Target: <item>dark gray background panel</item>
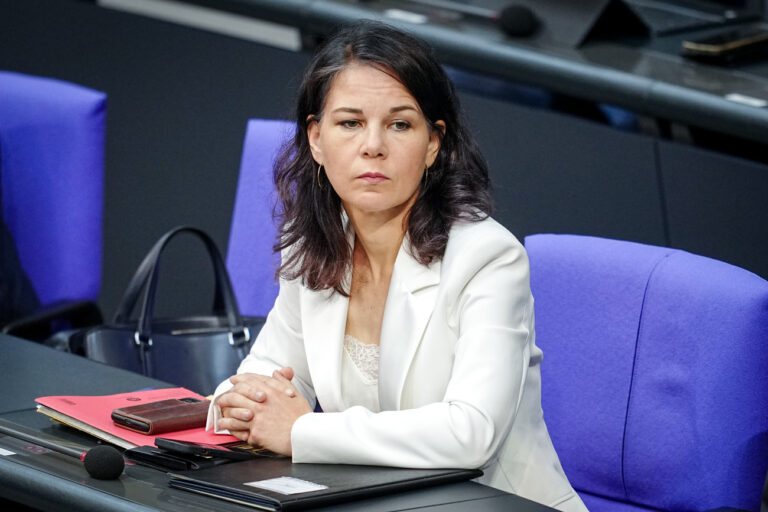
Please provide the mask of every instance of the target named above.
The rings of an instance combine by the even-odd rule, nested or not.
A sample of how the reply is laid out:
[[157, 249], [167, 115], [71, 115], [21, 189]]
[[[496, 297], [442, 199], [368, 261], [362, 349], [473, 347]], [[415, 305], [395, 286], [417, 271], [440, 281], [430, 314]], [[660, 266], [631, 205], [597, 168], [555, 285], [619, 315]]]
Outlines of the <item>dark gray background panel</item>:
[[561, 113], [463, 94], [462, 99], [472, 128], [489, 163], [496, 205], [495, 217], [521, 239], [528, 234], [544, 232], [584, 234], [631, 240], [660, 245], [665, 244], [662, 210], [654, 158], [654, 140], [647, 136], [619, 131], [597, 123]]
[[659, 145], [665, 196], [668, 206], [671, 245], [692, 252], [705, 255], [747, 268], [763, 276], [768, 276], [768, 170], [765, 165], [692, 147], [683, 146], [661, 141]]

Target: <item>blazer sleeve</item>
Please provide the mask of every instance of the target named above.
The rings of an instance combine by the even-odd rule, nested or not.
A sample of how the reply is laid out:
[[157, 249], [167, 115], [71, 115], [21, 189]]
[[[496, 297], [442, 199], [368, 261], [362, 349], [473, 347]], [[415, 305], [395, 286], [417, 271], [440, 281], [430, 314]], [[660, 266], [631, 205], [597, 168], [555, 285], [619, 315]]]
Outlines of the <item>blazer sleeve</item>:
[[[281, 280], [279, 294], [272, 309], [268, 315], [265, 323], [247, 355], [238, 367], [237, 374], [250, 373], [270, 375], [277, 369], [288, 366], [294, 369], [294, 378], [292, 382], [314, 409], [315, 395], [311, 380], [304, 348], [301, 324], [301, 310], [299, 298], [299, 288], [301, 284], [297, 281]], [[221, 410], [216, 401], [218, 397], [233, 387], [229, 380], [224, 380], [215, 390], [209, 410], [206, 429], [211, 430], [221, 416]], [[217, 429], [216, 433], [226, 433]]]
[[[445, 343], [445, 349], [454, 351], [453, 365], [442, 400], [411, 409], [374, 413], [362, 407], [353, 407], [341, 412], [304, 415], [297, 420], [292, 430], [293, 461], [300, 462], [347, 463], [422, 468], [454, 467], [477, 468], [490, 463], [499, 447], [505, 440], [520, 409], [529, 367], [538, 363], [539, 350], [534, 348], [533, 301], [530, 291], [528, 261], [523, 246], [510, 234], [495, 236], [493, 229], [490, 236], [451, 239], [444, 258], [437, 307], [444, 307], [448, 326], [435, 332], [458, 332], [455, 344]], [[429, 374], [409, 376], [414, 386], [431, 378]], [[436, 310], [431, 321], [442, 316]]]

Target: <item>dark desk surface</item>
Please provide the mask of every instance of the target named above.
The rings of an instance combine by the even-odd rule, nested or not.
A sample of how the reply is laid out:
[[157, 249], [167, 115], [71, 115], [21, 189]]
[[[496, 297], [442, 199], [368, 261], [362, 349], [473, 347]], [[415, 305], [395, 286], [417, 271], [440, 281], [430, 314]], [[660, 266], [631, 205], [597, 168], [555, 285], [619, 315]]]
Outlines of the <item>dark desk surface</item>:
[[[3, 498], [41, 510], [126, 511], [160, 510], [171, 511], [242, 511], [251, 509], [215, 499], [169, 488], [166, 474], [140, 465], [127, 465], [124, 473], [118, 480], [104, 481], [91, 478], [77, 459], [35, 447], [17, 439], [0, 434], [0, 505]], [[34, 398], [47, 395], [110, 394], [148, 387], [169, 387], [166, 383], [111, 367], [16, 338], [0, 335], [0, 387], [3, 391], [0, 401], [0, 418], [34, 429], [45, 435], [86, 446], [96, 445], [95, 439], [79, 431], [53, 423], [46, 416], [35, 412]], [[490, 511], [546, 512], [553, 510], [524, 499], [472, 482], [464, 482], [344, 504], [317, 510], [366, 511], [422, 510], [459, 511], [472, 507]]]
[[611, 104], [650, 116], [768, 144], [768, 108], [749, 106], [727, 99], [728, 94], [737, 94], [768, 102], [768, 60], [731, 68], [698, 63], [678, 56], [678, 50], [684, 37], [702, 36], [722, 29], [709, 29], [650, 40], [602, 41], [588, 42], [577, 50], [540, 39], [509, 38], [489, 23], [481, 21], [439, 22], [416, 24], [393, 19], [386, 15], [386, 9], [405, 6], [396, 0], [380, 1], [336, 0], [184, 0], [191, 3], [223, 9], [297, 27], [310, 34], [325, 34], [338, 24], [362, 18], [379, 19], [415, 33], [430, 43], [445, 63], [526, 83], [587, 100]]

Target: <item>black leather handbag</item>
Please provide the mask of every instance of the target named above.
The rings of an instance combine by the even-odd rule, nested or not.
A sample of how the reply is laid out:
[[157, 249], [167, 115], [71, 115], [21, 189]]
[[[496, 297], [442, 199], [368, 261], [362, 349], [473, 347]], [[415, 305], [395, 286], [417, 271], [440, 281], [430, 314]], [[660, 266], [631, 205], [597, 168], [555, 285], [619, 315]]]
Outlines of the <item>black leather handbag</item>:
[[[112, 323], [84, 330], [77, 342], [79, 352], [91, 359], [139, 373], [183, 387], [205, 395], [212, 393], [220, 382], [234, 374], [240, 362], [247, 354], [251, 344], [264, 322], [264, 318], [245, 318], [240, 315], [236, 300], [223, 259], [214, 241], [203, 231], [192, 227], [182, 226], [173, 229], [161, 237], [149, 252], [135, 273], [118, 307]], [[153, 317], [161, 254], [168, 243], [179, 233], [193, 234], [204, 243], [214, 268], [215, 293], [212, 315], [179, 317], [161, 319]], [[130, 316], [138, 302], [140, 308], [138, 318], [132, 321]]]

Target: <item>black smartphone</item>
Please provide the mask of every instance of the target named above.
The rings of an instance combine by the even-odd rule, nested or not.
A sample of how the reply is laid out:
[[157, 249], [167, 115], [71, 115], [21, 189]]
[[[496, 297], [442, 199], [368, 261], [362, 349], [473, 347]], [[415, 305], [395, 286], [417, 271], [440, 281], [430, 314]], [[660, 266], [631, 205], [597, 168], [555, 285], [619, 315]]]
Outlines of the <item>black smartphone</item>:
[[247, 460], [263, 454], [266, 450], [254, 449], [245, 443], [236, 443], [225, 445], [219, 445], [187, 441], [183, 441], [157, 437], [155, 440], [155, 445], [171, 453], [207, 457], [216, 457], [234, 460]]
[[695, 40], [687, 40], [682, 42], [682, 54], [687, 57], [715, 61], [731, 61], [747, 57], [751, 57], [768, 54], [768, 28], [749, 28], [730, 30]]

